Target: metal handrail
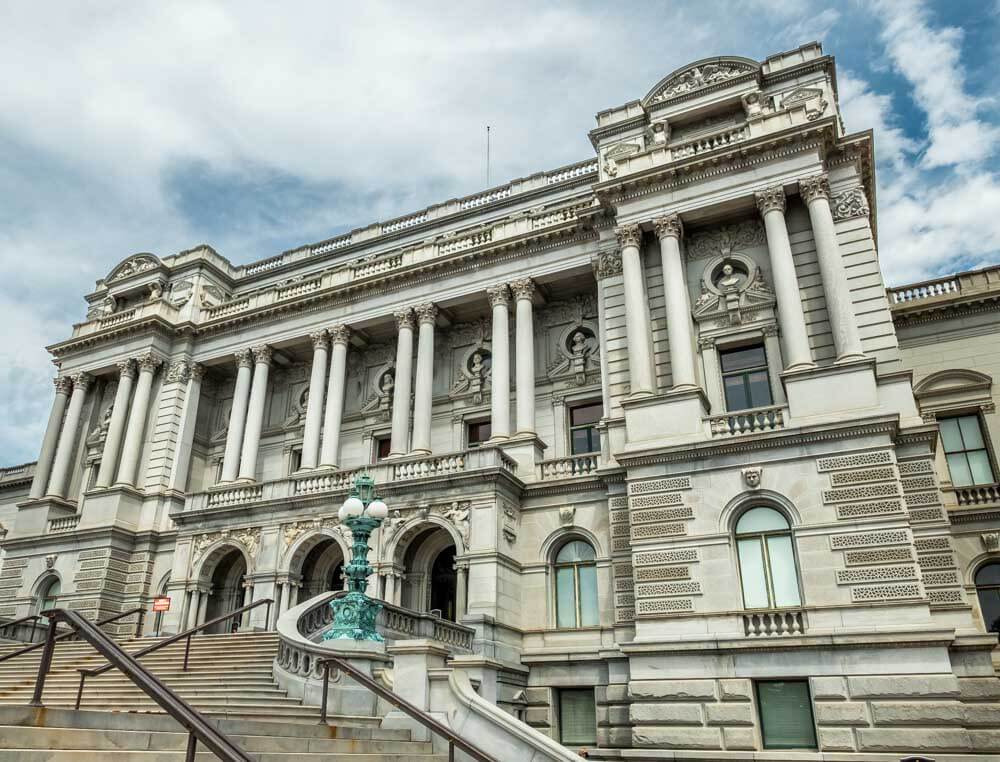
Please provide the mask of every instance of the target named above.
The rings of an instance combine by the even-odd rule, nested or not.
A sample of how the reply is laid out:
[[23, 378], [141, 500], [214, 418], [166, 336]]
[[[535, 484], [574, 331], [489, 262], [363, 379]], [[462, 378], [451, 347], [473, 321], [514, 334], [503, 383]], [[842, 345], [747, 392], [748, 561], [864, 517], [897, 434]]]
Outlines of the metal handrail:
[[[185, 650], [182, 671], [187, 671], [188, 667], [191, 641], [192, 636], [202, 630], [262, 605], [266, 605], [265, 623], [270, 621], [270, 609], [274, 599], [266, 598], [232, 611], [165, 639], [152, 644], [130, 655], [136, 659], [186, 638]], [[80, 667], [80, 680], [76, 700], [75, 709], [80, 709], [85, 681], [88, 676], [93, 677], [98, 676], [112, 669], [114, 665], [110, 663], [96, 668], [85, 669]]]
[[322, 664], [324, 672], [320, 724], [327, 724], [327, 699], [331, 663], [363, 686], [402, 711], [431, 731], [446, 739], [449, 744], [449, 762], [453, 762], [455, 746], [477, 762], [498, 762], [498, 760], [458, 735], [454, 731], [419, 708], [378, 683], [370, 677], [343, 659], [331, 656], [318, 660], [317, 664]]
[[251, 758], [193, 708], [159, 680], [106, 634], [95, 625], [76, 612], [63, 609], [53, 609], [42, 613], [49, 618], [49, 626], [36, 680], [31, 706], [44, 707], [42, 699], [46, 677], [50, 669], [56, 640], [55, 627], [57, 621], [63, 621], [100, 653], [187, 730], [189, 735], [185, 758], [186, 762], [193, 762], [199, 741], [224, 762], [251, 762]]
[[[137, 625], [137, 635], [141, 632], [144, 610], [142, 607], [137, 607], [97, 622], [94, 625], [99, 627], [118, 620], [130, 615], [138, 613], [139, 617]], [[2, 662], [44, 647], [45, 642], [43, 641], [25, 647], [16, 651], [0, 656], [0, 662]], [[61, 634], [55, 637], [55, 640], [59, 641], [76, 636], [72, 631]]]

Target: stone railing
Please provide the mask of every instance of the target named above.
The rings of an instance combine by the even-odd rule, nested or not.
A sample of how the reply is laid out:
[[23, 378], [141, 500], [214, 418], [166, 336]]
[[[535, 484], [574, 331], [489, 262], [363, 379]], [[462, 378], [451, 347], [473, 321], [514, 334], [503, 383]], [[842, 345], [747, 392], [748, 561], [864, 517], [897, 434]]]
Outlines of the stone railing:
[[536, 475], [539, 480], [551, 480], [571, 478], [596, 474], [599, 467], [599, 454], [589, 454], [587, 455], [579, 455], [547, 460], [537, 464], [536, 469]]
[[718, 132], [670, 146], [671, 157], [675, 160], [680, 160], [729, 146], [747, 139], [749, 131], [745, 125], [733, 128], [728, 128]]
[[401, 267], [404, 262], [403, 254], [396, 254], [366, 261], [356, 264], [351, 267], [351, 274], [353, 279], [358, 279], [365, 278], [381, 274]]
[[948, 294], [958, 293], [961, 289], [959, 280], [953, 276], [909, 285], [897, 288], [886, 289], [891, 304], [895, 304], [918, 301]]
[[390, 221], [381, 225], [381, 233], [387, 234], [399, 231], [422, 223], [427, 221], [429, 217], [427, 211], [422, 211], [417, 213]]
[[460, 201], [460, 208], [464, 210], [479, 207], [511, 196], [511, 186], [506, 187], [494, 189], [471, 197], [467, 197]]
[[177, 317], [179, 310], [167, 301], [162, 299], [154, 301], [141, 303], [133, 307], [101, 317], [96, 317], [88, 321], [74, 325], [73, 332], [73, 338], [81, 337], [120, 326], [153, 316], [160, 316], [169, 321], [173, 322]]
[[747, 612], [742, 615], [744, 632], [747, 637], [762, 637], [783, 636], [801, 634], [805, 633], [804, 614], [802, 610], [781, 610], [777, 611]]
[[292, 495], [306, 495], [329, 492], [348, 491], [355, 479], [364, 469], [353, 470], [329, 472], [318, 474], [308, 474], [296, 475], [291, 478], [292, 484]]
[[979, 505], [994, 504], [1000, 502], [1000, 484], [996, 483], [961, 487], [954, 487], [950, 488], [955, 492], [958, 504], [963, 506], [970, 505]]
[[215, 508], [232, 506], [256, 502], [262, 500], [264, 490], [262, 484], [249, 484], [218, 489], [207, 493], [207, 506]]
[[285, 255], [281, 254], [270, 258], [250, 263], [242, 267], [241, 275], [252, 275], [271, 270], [280, 266], [285, 262]]
[[348, 233], [314, 245], [308, 248], [311, 255], [319, 255], [351, 245], [353, 243], [354, 237], [352, 233]]
[[34, 474], [36, 462], [32, 462], [1, 468], [0, 469], [0, 483], [30, 479]]
[[598, 170], [598, 164], [597, 160], [590, 160], [547, 173], [545, 175], [545, 180], [546, 184], [552, 184], [560, 182], [585, 175], [596, 174]]
[[75, 530], [79, 524], [80, 520], [80, 515], [72, 515], [64, 517], [49, 519], [47, 524], [46, 533], [49, 534], [68, 532]]
[[716, 416], [711, 416], [708, 420], [712, 437], [740, 435], [765, 432], [784, 428], [784, 406], [770, 406], [750, 409]]
[[322, 279], [317, 277], [293, 282], [277, 289], [276, 294], [276, 299], [281, 300], [293, 298], [317, 291], [322, 287]]

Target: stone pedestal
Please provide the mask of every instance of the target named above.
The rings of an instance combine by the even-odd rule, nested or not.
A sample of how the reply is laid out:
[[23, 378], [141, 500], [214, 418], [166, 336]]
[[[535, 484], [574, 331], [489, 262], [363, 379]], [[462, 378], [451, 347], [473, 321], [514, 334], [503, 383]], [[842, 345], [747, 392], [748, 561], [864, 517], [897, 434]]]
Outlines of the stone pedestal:
[[[393, 660], [393, 692], [427, 713], [431, 710], [431, 686], [428, 674], [433, 670], [443, 669], [449, 654], [448, 650], [429, 640], [414, 640], [400, 641], [386, 650]], [[423, 741], [432, 740], [428, 730], [400, 710], [392, 708], [383, 720], [382, 727], [392, 729], [407, 729], [411, 731], [413, 739]]]
[[709, 414], [710, 404], [703, 391], [699, 388], [673, 391], [652, 397], [631, 399], [621, 402], [625, 413], [627, 440], [624, 448], [626, 452], [689, 442], [694, 438], [700, 439], [706, 430], [703, 419]]
[[517, 463], [517, 475], [523, 482], [536, 481], [536, 465], [544, 459], [544, 452], [548, 446], [534, 434], [523, 434], [497, 443], [498, 448]]
[[843, 420], [845, 415], [853, 412], [874, 411], [879, 407], [879, 397], [875, 373], [875, 362], [871, 359], [863, 359], [855, 362], [785, 372], [781, 376], [789, 407], [786, 426], [793, 422], [795, 426], [800, 426], [823, 422], [832, 419]]

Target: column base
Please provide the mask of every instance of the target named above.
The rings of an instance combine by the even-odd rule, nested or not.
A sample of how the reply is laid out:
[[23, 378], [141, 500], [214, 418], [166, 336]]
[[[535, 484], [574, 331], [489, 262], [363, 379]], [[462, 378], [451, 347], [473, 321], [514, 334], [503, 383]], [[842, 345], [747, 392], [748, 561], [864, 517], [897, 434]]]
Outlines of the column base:
[[861, 353], [852, 353], [838, 356], [835, 362], [836, 365], [842, 365], [861, 362], [869, 359], [867, 356]]
[[411, 451], [407, 454], [407, 457], [421, 457], [431, 455], [432, 451], [429, 449], [415, 449]]
[[817, 367], [816, 362], [802, 362], [787, 366], [782, 373], [793, 373], [801, 371], [807, 371]]
[[642, 399], [646, 399], [654, 396], [654, 392], [649, 390], [636, 390], [638, 391], [631, 392], [626, 399], [629, 401]]

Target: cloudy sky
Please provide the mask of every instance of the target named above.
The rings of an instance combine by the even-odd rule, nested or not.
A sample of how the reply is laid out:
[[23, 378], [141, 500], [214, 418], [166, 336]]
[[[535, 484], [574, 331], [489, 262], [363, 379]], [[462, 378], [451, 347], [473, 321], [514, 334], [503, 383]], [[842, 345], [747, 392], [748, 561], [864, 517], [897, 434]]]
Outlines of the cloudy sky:
[[244, 2], [4, 3], [0, 8], [0, 256], [3, 268], [0, 280], [0, 465], [35, 459], [52, 396], [53, 368], [43, 347], [65, 337], [84, 313], [83, 295], [124, 256], [141, 250], [167, 255], [206, 241], [236, 264], [273, 255], [285, 249], [485, 187], [484, 125], [493, 125], [493, 183], [590, 157], [587, 135], [597, 111], [642, 96], [662, 75], [694, 59], [729, 53], [758, 59], [818, 38], [837, 59], [841, 101], [848, 130], [876, 129], [881, 260], [890, 284], [919, 279], [1000, 260], [1000, 102], [1000, 0], [965, 0], [827, 3], [804, 0], [633, 2], [272, 3]]

